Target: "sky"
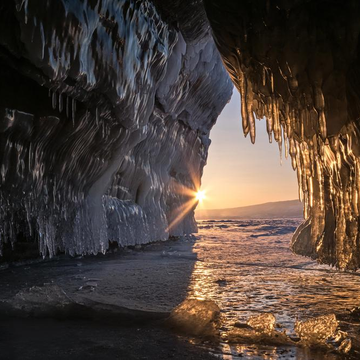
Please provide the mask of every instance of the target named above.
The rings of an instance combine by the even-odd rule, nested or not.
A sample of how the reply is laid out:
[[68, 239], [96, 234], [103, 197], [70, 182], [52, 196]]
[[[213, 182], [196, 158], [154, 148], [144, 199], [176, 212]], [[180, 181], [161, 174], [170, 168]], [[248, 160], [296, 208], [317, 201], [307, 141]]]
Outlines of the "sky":
[[209, 151], [207, 164], [204, 169], [201, 190], [205, 191], [206, 198], [198, 205], [198, 209], [216, 209], [238, 207], [274, 201], [298, 199], [296, 173], [292, 170], [290, 158], [286, 159], [283, 152], [283, 164], [280, 166], [280, 154], [277, 142], [269, 143], [266, 131], [266, 120], [256, 121], [256, 143], [252, 144], [249, 137], [244, 137], [241, 126], [240, 103], [240, 95], [234, 88], [234, 93], [230, 102], [224, 109], [211, 132], [210, 137], [212, 141]]

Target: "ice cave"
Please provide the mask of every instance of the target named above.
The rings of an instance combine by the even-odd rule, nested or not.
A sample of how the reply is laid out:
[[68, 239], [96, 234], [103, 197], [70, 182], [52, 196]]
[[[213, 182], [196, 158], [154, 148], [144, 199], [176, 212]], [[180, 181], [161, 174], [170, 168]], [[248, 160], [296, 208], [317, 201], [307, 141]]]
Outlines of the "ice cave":
[[169, 226], [177, 216], [176, 209], [187, 201], [189, 196], [178, 190], [183, 187], [196, 190], [206, 161], [210, 130], [231, 95], [232, 88], [224, 69], [223, 63], [242, 98], [241, 112], [244, 132], [255, 142], [255, 118], [266, 118], [269, 137], [285, 148], [297, 173], [300, 199], [304, 202], [305, 223], [299, 228], [292, 241], [292, 250], [340, 268], [355, 269], [359, 267], [360, 257], [358, 228], [360, 172], [359, 157], [359, 96], [357, 87], [358, 71], [359, 6], [356, 1], [337, 2], [279, 1], [211, 1], [186, 3], [178, 1], [50, 1], [8, 0], [1, 3], [1, 153], [1, 245], [4, 256], [34, 245], [44, 257], [63, 251], [73, 255], [106, 252], [111, 241], [123, 246], [166, 239], [170, 236], [196, 231], [192, 208], [175, 226]]
[[[256, 122], [265, 123], [270, 143], [281, 148], [289, 159], [298, 182], [298, 195], [303, 204], [303, 222], [297, 227], [291, 220], [285, 227], [293, 232], [289, 245], [294, 253], [333, 267], [334, 275], [338, 270], [355, 271], [360, 267], [360, 5], [358, 0], [168, 0], [1, 0], [0, 8], [0, 268], [29, 259], [52, 259], [61, 253], [73, 259], [110, 253], [114, 248], [123, 249], [161, 242], [197, 233], [197, 224], [194, 214], [200, 194], [201, 177], [207, 161], [212, 129], [231, 96], [241, 96], [238, 118], [247, 141], [256, 142]], [[46, 291], [35, 282], [30, 289], [18, 291], [14, 298], [9, 287], [5, 292], [12, 300], [0, 301], [0, 312], [12, 302], [17, 311], [32, 306], [30, 312], [37, 315], [39, 298], [68, 305], [73, 299], [85, 306], [76, 291], [69, 301], [70, 282], [52, 284], [50, 269], [40, 271]], [[344, 341], [335, 349], [348, 353], [351, 345], [344, 332], [335, 333], [338, 325], [335, 315], [325, 315], [314, 322], [297, 324], [299, 331], [308, 336], [309, 327], [319, 326], [318, 337], [329, 338], [328, 329], [321, 321], [331, 323], [332, 335]], [[96, 313], [113, 309], [114, 303], [102, 304], [96, 290], [101, 277], [93, 273], [83, 285], [76, 284], [76, 290], [93, 292], [91, 304]], [[251, 335], [270, 321], [267, 337], [274, 334], [275, 316], [250, 317]], [[31, 275], [17, 276], [15, 272], [0, 278], [0, 285], [29, 281]], [[161, 254], [168, 267], [174, 250], [170, 248]], [[189, 292], [202, 299], [202, 282]], [[215, 281], [219, 289], [232, 283], [220, 277]], [[178, 289], [169, 279], [168, 287], [176, 298]], [[202, 264], [189, 267], [197, 277]], [[212, 318], [223, 308], [212, 305]], [[271, 265], [276, 257], [269, 249], [268, 261]], [[118, 273], [99, 265], [99, 272]], [[164, 310], [160, 302], [153, 314]], [[118, 286], [109, 280], [107, 289]], [[144, 291], [142, 299], [153, 296]], [[236, 337], [245, 331], [239, 326]], [[127, 354], [123, 359], [138, 359]], [[196, 306], [190, 299], [189, 308]], [[254, 248], [244, 246], [250, 253]], [[208, 359], [198, 355], [193, 358]]]

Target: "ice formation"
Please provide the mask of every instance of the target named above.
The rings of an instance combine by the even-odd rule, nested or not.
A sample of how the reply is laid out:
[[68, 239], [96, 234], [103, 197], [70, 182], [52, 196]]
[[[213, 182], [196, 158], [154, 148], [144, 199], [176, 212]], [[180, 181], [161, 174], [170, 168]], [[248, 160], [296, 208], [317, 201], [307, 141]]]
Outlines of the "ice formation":
[[3, 0], [0, 5], [0, 71], [1, 81], [0, 112], [0, 196], [1, 244], [15, 244], [15, 240], [38, 239], [41, 254], [51, 256], [60, 250], [73, 254], [105, 252], [111, 240], [122, 245], [144, 243], [194, 231], [193, 205], [188, 206], [189, 190], [197, 190], [209, 145], [209, 131], [231, 94], [231, 87], [211, 37], [208, 19], [223, 62], [241, 96], [241, 114], [244, 132], [254, 143], [256, 135], [255, 119], [265, 118], [270, 141], [275, 140], [291, 161], [298, 178], [300, 199], [304, 202], [305, 222], [294, 235], [292, 247], [295, 252], [344, 269], [360, 268], [359, 202], [360, 176], [359, 115], [360, 111], [359, 62], [360, 5], [356, 0], [340, 1], [275, 0], [267, 1], [204, 0], [205, 10], [201, 1], [125, 0], [82, 0], [67, 1]]
[[334, 314], [330, 314], [316, 317], [301, 321], [296, 321], [294, 329], [297, 337], [288, 335], [285, 330], [280, 331], [276, 328], [282, 328], [282, 324], [276, 324], [276, 318], [274, 314], [270, 313], [263, 313], [250, 317], [246, 324], [240, 323], [236, 323], [227, 336], [229, 343], [247, 342], [280, 345], [293, 345], [307, 347], [325, 347], [335, 352], [344, 353], [348, 353], [351, 349], [352, 343], [347, 333], [339, 329], [339, 323]]
[[172, 311], [168, 320], [167, 321], [168, 325], [180, 332], [188, 335], [197, 336], [208, 337], [210, 338], [218, 336], [218, 329], [220, 325], [220, 309], [216, 303], [210, 300], [186, 299]]
[[253, 1], [224, 1], [204, 0], [206, 11], [211, 24], [215, 39], [226, 67], [241, 96], [241, 117], [245, 136], [250, 133], [251, 142], [255, 142], [255, 118], [265, 119], [270, 142], [274, 139], [291, 159], [292, 166], [297, 173], [300, 199], [304, 202], [304, 215], [306, 222], [299, 228], [292, 241], [292, 248], [296, 253], [317, 258], [319, 262], [331, 264], [343, 269], [356, 269], [360, 267], [359, 197], [360, 193], [360, 130], [359, 126], [360, 102], [359, 84], [360, 74], [359, 48], [360, 18], [360, 4], [356, 0], [343, 2], [326, 0], [313, 2], [304, 0], [284, 1], [280, 0], [270, 1], [257, 0]]
[[52, 256], [60, 250], [72, 254], [94, 254], [107, 251], [110, 240], [124, 246], [166, 239], [171, 235], [181, 235], [196, 230], [192, 205], [178, 222], [178, 211], [190, 198], [185, 189], [196, 190], [199, 186], [203, 167], [206, 161], [210, 130], [231, 95], [232, 87], [210, 34], [203, 8], [197, 3], [181, 6], [175, 2], [171, 5], [161, 1], [109, 0], [58, 0], [3, 0], [0, 5], [0, 69], [1, 83], [0, 110], [1, 114], [0, 129], [0, 243], [4, 251], [11, 246], [15, 249], [19, 241], [38, 241], [40, 254]]

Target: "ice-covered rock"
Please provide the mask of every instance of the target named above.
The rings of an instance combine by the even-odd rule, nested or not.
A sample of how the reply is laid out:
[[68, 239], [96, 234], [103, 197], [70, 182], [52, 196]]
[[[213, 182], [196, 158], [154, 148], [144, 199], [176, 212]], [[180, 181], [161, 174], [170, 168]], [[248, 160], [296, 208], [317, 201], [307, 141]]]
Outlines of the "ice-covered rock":
[[122, 246], [146, 243], [196, 231], [193, 210], [196, 205], [193, 192], [199, 188], [202, 169], [206, 162], [210, 130], [231, 95], [232, 87], [213, 42], [204, 12], [197, 3], [184, 6], [179, 3], [167, 4], [161, 1], [109, 0], [81, 1], [5, 0], [0, 3], [0, 219], [0, 246], [5, 254], [21, 249], [19, 243], [33, 242], [43, 256], [51, 256], [60, 250], [72, 255], [105, 252], [111, 240]]

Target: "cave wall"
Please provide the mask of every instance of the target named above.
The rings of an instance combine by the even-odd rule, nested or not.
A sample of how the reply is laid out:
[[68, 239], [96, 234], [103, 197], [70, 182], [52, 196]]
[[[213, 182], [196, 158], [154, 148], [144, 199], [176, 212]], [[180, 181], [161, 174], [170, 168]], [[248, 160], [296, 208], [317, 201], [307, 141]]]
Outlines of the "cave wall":
[[291, 159], [292, 165], [297, 174], [300, 198], [304, 203], [305, 222], [294, 235], [291, 246], [294, 252], [343, 269], [356, 269], [360, 267], [359, 195], [360, 191], [360, 64], [359, 56], [360, 4], [356, 0], [342, 1], [324, 0], [318, 1], [300, 0], [282, 1], [246, 0], [242, 1], [228, 0], [221, 1], [205, 0], [205, 6], [217, 46], [233, 82], [241, 96], [241, 116], [245, 136], [249, 134], [253, 143], [256, 135], [255, 118], [265, 119], [270, 141], [274, 139]]
[[72, 254], [94, 254], [107, 251], [110, 240], [122, 246], [146, 243], [196, 231], [193, 210], [196, 205], [193, 192], [199, 187], [210, 143], [209, 133], [222, 109], [230, 98], [232, 87], [212, 39], [204, 11], [199, 2], [188, 2], [186, 7], [177, 2], [121, 0], [58, 1], [36, 0], [7, 0], [0, 3], [0, 203], [0, 247], [17, 252], [19, 242], [37, 243], [42, 256], [52, 256], [60, 251]]

